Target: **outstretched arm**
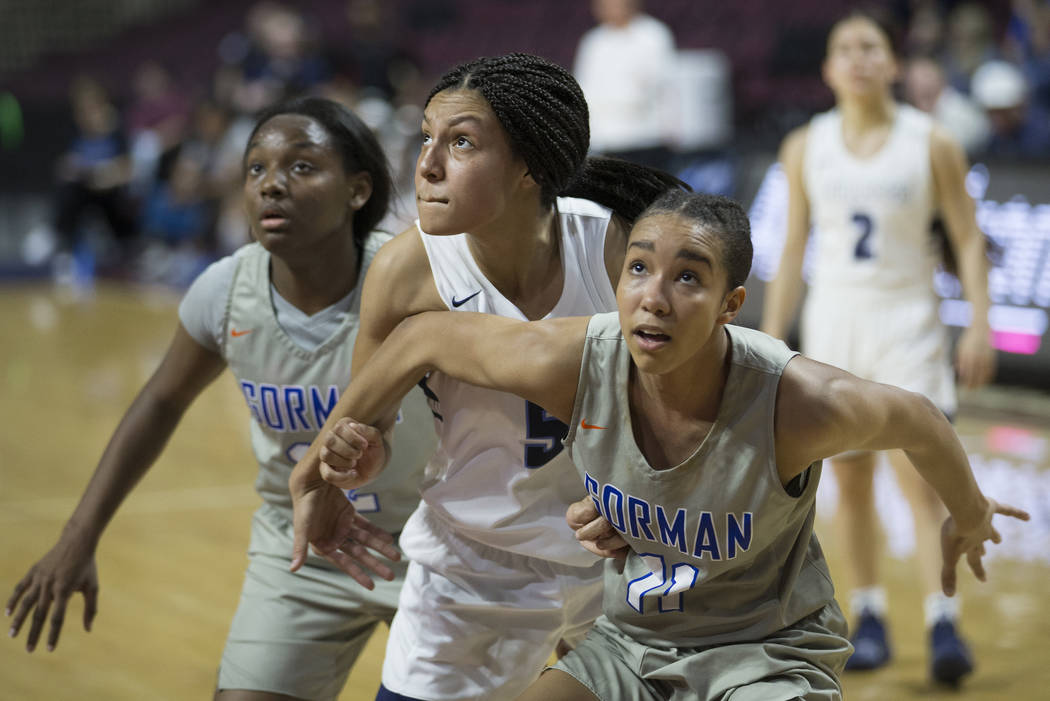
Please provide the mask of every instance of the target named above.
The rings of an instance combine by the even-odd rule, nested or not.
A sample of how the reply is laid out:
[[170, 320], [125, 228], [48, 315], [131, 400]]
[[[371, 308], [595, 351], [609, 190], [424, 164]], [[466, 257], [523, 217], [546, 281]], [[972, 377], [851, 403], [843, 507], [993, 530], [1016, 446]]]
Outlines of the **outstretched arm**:
[[984, 236], [977, 227], [974, 202], [964, 187], [967, 166], [965, 154], [959, 145], [940, 127], [935, 127], [931, 136], [931, 165], [937, 200], [945, 221], [947, 233], [957, 261], [958, 273], [964, 294], [971, 307], [970, 323], [956, 345], [956, 367], [960, 381], [966, 387], [978, 387], [990, 381], [994, 377], [996, 364], [995, 352], [990, 343], [988, 277], [988, 261]]
[[[333, 484], [341, 488], [357, 488], [374, 477], [376, 461], [360, 459], [367, 451], [378, 448], [378, 433], [367, 434], [367, 428], [391, 413], [400, 400], [428, 371], [437, 370], [470, 384], [516, 394], [545, 408], [551, 414], [567, 421], [571, 416], [582, 359], [583, 344], [589, 318], [581, 317], [524, 322], [492, 315], [463, 312], [427, 312], [404, 319], [363, 367], [359, 368], [316, 441], [327, 448], [317, 451], [327, 463], [301, 461], [294, 468], [289, 484], [296, 510], [292, 570], [297, 569], [305, 559], [308, 542], [321, 552], [342, 540], [342, 519], [331, 511], [338, 504], [343, 511], [346, 507], [330, 495]], [[340, 433], [330, 431], [341, 419], [350, 417], [355, 420], [343, 423]], [[353, 444], [348, 448], [337, 448], [340, 442]]]
[[981, 562], [985, 541], [1000, 542], [1001, 538], [991, 523], [996, 513], [1028, 521], [1028, 513], [987, 498], [979, 489], [962, 446], [943, 413], [924, 396], [884, 384], [865, 381], [839, 369], [798, 356], [787, 365], [779, 386], [775, 419], [776, 455], [781, 478], [785, 484], [814, 461], [848, 451], [902, 449], [923, 478], [931, 485], [951, 514], [942, 528], [942, 588], [950, 596], [955, 590], [957, 560], [965, 553], [972, 570], [983, 582], [984, 572]]
[[128, 409], [114, 433], [79, 503], [54, 547], [37, 562], [16, 586], [5, 607], [9, 616], [18, 608], [11, 623], [11, 634], [16, 635], [29, 613], [34, 610], [27, 639], [27, 649], [32, 652], [51, 611], [51, 626], [47, 641], [48, 648], [53, 649], [58, 641], [68, 600], [78, 590], [85, 596], [84, 629], [89, 630], [96, 611], [98, 587], [94, 553], [104, 530], [122, 502], [157, 458], [190, 404], [226, 366], [220, 356], [197, 343], [180, 324], [164, 359]]

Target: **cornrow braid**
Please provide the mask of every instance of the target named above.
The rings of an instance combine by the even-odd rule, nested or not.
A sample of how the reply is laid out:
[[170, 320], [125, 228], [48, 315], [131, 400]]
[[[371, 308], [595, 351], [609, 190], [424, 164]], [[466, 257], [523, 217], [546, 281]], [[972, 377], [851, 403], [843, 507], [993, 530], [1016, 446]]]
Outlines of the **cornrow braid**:
[[444, 90], [475, 90], [485, 98], [507, 134], [515, 152], [523, 158], [532, 177], [541, 188], [541, 203], [549, 208], [558, 195], [583, 197], [608, 207], [631, 221], [658, 195], [671, 188], [688, 188], [684, 183], [664, 172], [614, 159], [587, 159], [589, 143], [589, 110], [582, 91], [573, 76], [560, 66], [540, 57], [520, 52], [502, 56], [479, 58], [456, 66], [440, 79], [429, 94], [427, 102]]
[[751, 269], [753, 254], [749, 220], [746, 211], [734, 200], [724, 196], [701, 193], [689, 193], [679, 190], [669, 190], [659, 197], [639, 216], [639, 220], [653, 216], [670, 214], [683, 217], [718, 239], [722, 249], [722, 262], [727, 272], [727, 289], [731, 290], [744, 284]]

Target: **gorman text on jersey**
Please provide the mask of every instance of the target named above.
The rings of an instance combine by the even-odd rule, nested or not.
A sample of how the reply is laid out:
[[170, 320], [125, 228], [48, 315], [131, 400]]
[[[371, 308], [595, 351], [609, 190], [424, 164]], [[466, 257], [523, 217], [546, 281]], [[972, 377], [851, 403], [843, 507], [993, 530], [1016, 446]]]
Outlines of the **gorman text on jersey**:
[[261, 427], [280, 432], [311, 431], [319, 431], [338, 401], [340, 392], [337, 384], [326, 387], [291, 385], [277, 385], [269, 383], [258, 383], [248, 380], [240, 380], [240, 387], [252, 414]]
[[700, 511], [696, 516], [697, 524], [694, 533], [687, 533], [686, 524], [691, 520], [687, 508], [665, 509], [661, 504], [651, 504], [648, 500], [627, 494], [612, 484], [601, 485], [587, 472], [585, 478], [586, 487], [599, 512], [612, 526], [625, 535], [635, 539], [643, 539], [677, 549], [684, 555], [700, 559], [707, 557], [715, 561], [733, 559], [750, 548], [753, 534], [753, 512], [747, 511], [737, 514], [726, 511], [724, 527], [720, 527], [711, 511]]

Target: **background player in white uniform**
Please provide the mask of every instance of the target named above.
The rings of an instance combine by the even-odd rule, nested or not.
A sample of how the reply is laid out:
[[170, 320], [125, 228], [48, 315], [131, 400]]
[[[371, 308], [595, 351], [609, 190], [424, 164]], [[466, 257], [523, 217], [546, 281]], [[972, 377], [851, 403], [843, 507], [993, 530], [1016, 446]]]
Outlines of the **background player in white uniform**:
[[[78, 589], [86, 596], [85, 628], [93, 617], [98, 586], [93, 553], [105, 527], [126, 495], [153, 463], [193, 399], [228, 365], [244, 394], [252, 416], [252, 446], [260, 467], [256, 487], [265, 502], [253, 517], [249, 567], [220, 668], [217, 699], [283, 698], [326, 699], [337, 697], [352, 664], [378, 622], [392, 619], [406, 563], [384, 564], [365, 553], [360, 543], [348, 542], [330, 556], [349, 569], [364, 566], [388, 577], [369, 592], [328, 561], [312, 556], [300, 576], [287, 572], [287, 553], [292, 544], [291, 505], [286, 483], [297, 456], [312, 440], [349, 379], [362, 279], [373, 256], [389, 235], [372, 231], [386, 212], [391, 185], [384, 156], [366, 124], [333, 101], [310, 98], [275, 107], [261, 117], [248, 143], [244, 163], [244, 196], [256, 241], [209, 267], [193, 284], [180, 306], [180, 324], [165, 359], [139, 395], [117, 429], [80, 504], [55, 547], [21, 581], [7, 607], [23, 602], [12, 626], [16, 630], [35, 605], [28, 645], [32, 650], [52, 605], [49, 648], [57, 642], [68, 597]], [[359, 508], [382, 531], [397, 532], [419, 501], [415, 485], [435, 442], [427, 404], [418, 392], [404, 403], [395, 457], [382, 482], [354, 495]], [[354, 537], [396, 557], [396, 549], [368, 529], [358, 528]]]
[[[589, 635], [521, 698], [548, 701], [559, 699], [840, 699], [838, 675], [849, 654], [845, 621], [834, 600], [830, 576], [812, 529], [821, 458], [851, 449], [904, 449], [952, 512], [945, 525], [943, 588], [950, 595], [955, 588], [955, 564], [963, 552], [979, 578], [985, 539], [1000, 540], [990, 522], [995, 512], [1026, 519], [1028, 514], [985, 498], [977, 487], [960, 443], [943, 415], [922, 395], [870, 382], [790, 352], [783, 343], [757, 331], [727, 326], [742, 306], [752, 252], [745, 211], [727, 198], [670, 191], [645, 212], [633, 227], [617, 293], [619, 313], [526, 323], [487, 315], [424, 314], [401, 323], [355, 378], [343, 399], [363, 420], [373, 420], [424, 372], [437, 370], [482, 386], [512, 391], [571, 421], [567, 450], [599, 509], [633, 547], [624, 563], [607, 562], [603, 614]], [[335, 481], [366, 467], [333, 456], [355, 453], [352, 443], [336, 446], [327, 469]]]
[[[786, 137], [781, 154], [789, 185], [788, 231], [779, 273], [768, 289], [762, 329], [784, 338], [796, 308], [801, 288], [801, 266], [811, 221], [815, 232], [815, 259], [810, 289], [803, 312], [801, 340], [803, 353], [866, 378], [922, 393], [950, 417], [956, 405], [948, 333], [939, 319], [932, 278], [939, 259], [937, 243], [930, 232], [935, 210], [942, 213], [972, 317], [956, 348], [956, 368], [963, 383], [972, 387], [988, 382], [994, 371], [994, 354], [989, 345], [987, 270], [984, 241], [976, 225], [973, 203], [964, 187], [966, 164], [962, 149], [926, 115], [894, 101], [890, 88], [898, 72], [888, 32], [870, 17], [858, 13], [838, 22], [830, 33], [823, 75], [836, 96], [836, 108]], [[831, 460], [839, 486], [844, 549], [855, 587], [850, 606], [859, 623], [853, 638], [856, 651], [846, 668], [871, 669], [886, 663], [890, 656], [884, 628], [885, 592], [878, 584], [876, 534], [879, 526], [872, 489], [876, 455], [869, 452], [838, 456]], [[920, 578], [926, 597], [926, 618], [931, 634], [931, 670], [935, 678], [952, 684], [972, 669], [972, 660], [954, 628], [958, 605], [940, 594], [933, 555], [937, 550], [942, 509], [927, 485], [915, 479], [906, 457], [899, 450], [888, 454], [914, 512]]]
[[[624, 253], [624, 218], [632, 219], [661, 192], [680, 183], [662, 172], [609, 159], [587, 160], [589, 114], [581, 91], [569, 72], [536, 56], [514, 54], [477, 60], [455, 67], [434, 86], [424, 112], [423, 143], [415, 174], [419, 222], [381, 250], [366, 280], [360, 333], [354, 355], [355, 373], [403, 317], [429, 310], [483, 311], [522, 320], [592, 313], [614, 307], [613, 285]], [[411, 562], [387, 649], [380, 698], [487, 699], [513, 697], [537, 676], [559, 640], [580, 638], [600, 610], [601, 568], [597, 558], [581, 549], [563, 520], [567, 505], [585, 496], [559, 443], [568, 429], [541, 409], [517, 397], [479, 389], [435, 373], [425, 383], [437, 419], [440, 444], [423, 482], [423, 502], [406, 526], [400, 542]], [[323, 519], [353, 510], [317, 473], [317, 444], [295, 471], [302, 478], [291, 485], [299, 525], [327, 506]], [[298, 528], [294, 565], [300, 561], [310, 534]], [[327, 423], [346, 415], [340, 403]]]

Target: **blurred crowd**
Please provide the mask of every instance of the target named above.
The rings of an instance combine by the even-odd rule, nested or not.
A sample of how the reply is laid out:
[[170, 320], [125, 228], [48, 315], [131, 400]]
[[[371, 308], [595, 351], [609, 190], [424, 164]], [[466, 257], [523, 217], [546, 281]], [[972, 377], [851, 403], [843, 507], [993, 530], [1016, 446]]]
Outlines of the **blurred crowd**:
[[[275, 103], [301, 94], [321, 94], [349, 105], [376, 131], [398, 177], [401, 193], [412, 191], [410, 166], [421, 119], [417, 62], [385, 29], [381, 0], [352, 0], [346, 4], [346, 41], [337, 46], [326, 46], [317, 27], [294, 5], [263, 0], [251, 7], [240, 30], [226, 35], [216, 48], [220, 64], [208, 84], [192, 89], [180, 84], [168, 66], [149, 60], [136, 68], [126, 104], [120, 107], [93, 76], [81, 75], [71, 82], [69, 102], [76, 134], [57, 166], [52, 220], [32, 231], [25, 244], [26, 258], [35, 264], [50, 261], [57, 278], [79, 283], [100, 273], [184, 287], [210, 262], [249, 241], [250, 232], [241, 207], [242, 154], [257, 112]], [[397, 226], [412, 213], [394, 211]]]
[[[241, 156], [254, 114], [279, 100], [309, 92], [344, 101], [375, 129], [390, 159], [404, 201], [387, 224], [392, 230], [413, 218], [411, 175], [421, 119], [420, 68], [418, 60], [391, 30], [382, 0], [349, 0], [344, 7], [345, 28], [337, 45], [324, 41], [317, 25], [295, 5], [263, 0], [249, 10], [240, 29], [224, 37], [217, 48], [218, 68], [206, 86], [182, 86], [167, 66], [152, 60], [137, 67], [126, 104], [119, 105], [92, 76], [81, 76], [72, 82], [69, 102], [77, 133], [57, 166], [52, 222], [33, 231], [26, 241], [27, 260], [50, 263], [59, 277], [91, 277], [98, 270], [182, 287], [208, 263], [246, 243], [250, 234], [240, 206]], [[1007, 12], [993, 13], [988, 3], [939, 0], [898, 0], [887, 5], [887, 15], [900, 29], [901, 98], [936, 116], [956, 136], [973, 159], [1045, 159], [1050, 157], [1050, 1], [1012, 0]], [[676, 50], [673, 30], [647, 13], [638, 0], [592, 0], [596, 26], [581, 37], [573, 66], [592, 107], [593, 146], [598, 151], [667, 167], [698, 188], [732, 194], [724, 154], [732, 148], [731, 69], [723, 54]], [[716, 122], [694, 146], [719, 158], [674, 158], [717, 102]], [[699, 85], [701, 78], [718, 91], [694, 91], [692, 104], [681, 80]]]

